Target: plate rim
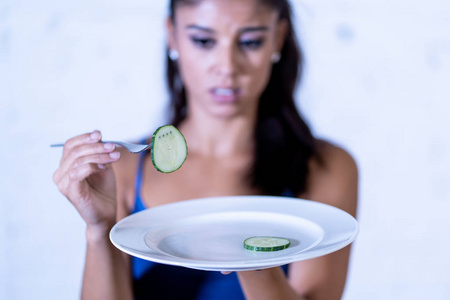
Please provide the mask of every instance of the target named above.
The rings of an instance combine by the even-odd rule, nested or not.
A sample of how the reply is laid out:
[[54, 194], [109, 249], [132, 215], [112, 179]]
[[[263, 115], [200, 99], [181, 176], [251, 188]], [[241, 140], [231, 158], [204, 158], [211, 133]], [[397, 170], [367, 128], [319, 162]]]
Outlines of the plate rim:
[[[113, 245], [120, 250], [128, 254], [139, 258], [157, 263], [203, 270], [218, 271], [242, 271], [269, 268], [288, 264], [297, 261], [311, 259], [332, 253], [349, 245], [355, 240], [359, 233], [359, 223], [354, 217], [345, 211], [334, 206], [328, 204], [307, 199], [279, 196], [238, 195], [232, 196], [206, 197], [180, 201], [145, 209], [145, 210], [129, 215], [116, 223], [110, 231], [109, 238]], [[201, 260], [196, 260], [167, 255], [156, 252], [147, 245], [145, 241], [146, 234], [153, 227], [149, 224], [143, 233], [141, 233], [141, 240], [137, 243], [142, 243], [146, 252], [136, 249], [132, 249], [122, 244], [116, 240], [116, 231], [126, 224], [140, 218], [146, 214], [153, 214], [162, 211], [185, 206], [195, 206], [202, 203], [206, 203], [210, 204], [214, 201], [235, 201], [241, 199], [249, 200], [243, 204], [248, 204], [252, 201], [287, 201], [284, 203], [294, 203], [294, 205], [309, 205], [318, 207], [322, 206], [341, 215], [349, 221], [348, 225], [353, 229], [351, 235], [346, 236], [345, 240], [329, 245], [322, 249], [320, 247], [324, 242], [325, 237], [317, 244], [313, 247], [299, 253], [273, 258], [267, 258], [260, 260], [254, 260], [247, 262], [236, 262]], [[170, 223], [170, 220], [166, 220], [165, 223]], [[256, 207], [254, 211], [259, 211]], [[286, 213], [294, 216], [295, 214]], [[315, 222], [308, 219], [308, 221]]]

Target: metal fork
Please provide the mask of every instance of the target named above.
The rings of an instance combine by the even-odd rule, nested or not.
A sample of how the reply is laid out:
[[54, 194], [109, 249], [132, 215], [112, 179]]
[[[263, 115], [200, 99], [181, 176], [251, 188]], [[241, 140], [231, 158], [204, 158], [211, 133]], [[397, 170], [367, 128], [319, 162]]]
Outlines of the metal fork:
[[[125, 142], [117, 141], [102, 141], [102, 143], [110, 143], [115, 144], [122, 147], [126, 148], [129, 152], [134, 153], [139, 153], [144, 151], [148, 149], [152, 146], [152, 143], [148, 144], [149, 145], [143, 144], [134, 144]], [[63, 144], [53, 144], [49, 146], [52, 147], [62, 147], [65, 145]]]

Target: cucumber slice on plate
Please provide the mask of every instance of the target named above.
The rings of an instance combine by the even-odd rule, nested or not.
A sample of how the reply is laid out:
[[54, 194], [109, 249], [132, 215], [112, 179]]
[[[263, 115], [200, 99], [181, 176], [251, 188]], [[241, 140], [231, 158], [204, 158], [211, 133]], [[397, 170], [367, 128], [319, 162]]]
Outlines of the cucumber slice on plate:
[[152, 138], [151, 155], [152, 162], [157, 171], [165, 173], [170, 173], [179, 169], [183, 164], [187, 157], [187, 146], [185, 138], [178, 129], [171, 125], [165, 125], [158, 128], [154, 133]]
[[248, 238], [244, 242], [244, 248], [248, 250], [262, 252], [270, 252], [282, 250], [288, 248], [290, 245], [290, 240], [285, 238], [265, 236], [257, 236]]

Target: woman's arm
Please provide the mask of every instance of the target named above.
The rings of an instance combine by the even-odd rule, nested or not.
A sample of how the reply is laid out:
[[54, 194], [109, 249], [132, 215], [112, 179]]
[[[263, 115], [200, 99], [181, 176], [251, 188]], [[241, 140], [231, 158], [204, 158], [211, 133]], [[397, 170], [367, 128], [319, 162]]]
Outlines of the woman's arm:
[[[124, 300], [133, 299], [131, 267], [131, 261], [130, 256], [117, 249], [111, 242], [109, 238], [109, 232], [114, 224], [110, 224], [105, 229], [93, 230], [87, 229], [86, 233], [87, 243], [85, 267], [83, 280], [82, 299], [111, 299]], [[131, 200], [133, 197], [133, 186], [134, 170], [133, 166], [137, 165], [134, 157], [120, 147], [121, 157], [120, 161], [112, 164], [116, 180], [117, 221], [118, 221], [129, 215]]]
[[[109, 232], [114, 224], [110, 224], [104, 228], [94, 229], [87, 228], [86, 235], [87, 243], [85, 267], [83, 279], [82, 299], [113, 299], [122, 300], [133, 299], [132, 285], [131, 264], [130, 256], [117, 249], [111, 242], [109, 238]], [[130, 180], [134, 177], [134, 168], [129, 167], [137, 164], [128, 152], [121, 150], [121, 160], [113, 164], [116, 182], [117, 222], [130, 214], [130, 200], [133, 196], [132, 189], [133, 185]]]
[[[286, 277], [280, 267], [258, 271], [238, 272], [238, 276], [245, 295], [247, 299], [297, 299], [324, 300], [341, 299], [345, 285], [350, 253], [350, 245], [338, 251], [318, 258], [292, 263], [289, 267], [289, 273]], [[355, 216], [357, 204], [357, 187], [358, 177], [356, 164], [350, 155], [340, 148], [321, 142], [320, 147], [323, 158], [322, 164], [315, 161], [311, 163], [307, 194], [305, 198], [335, 206]]]
[[113, 299], [121, 300], [132, 299], [132, 287], [129, 258], [112, 245], [108, 237], [109, 231], [92, 231], [88, 228], [86, 233], [87, 243], [85, 266], [83, 280], [82, 295], [81, 299]]
[[279, 267], [256, 271], [245, 271], [237, 272], [240, 283], [246, 299], [249, 300], [255, 299], [260, 300], [268, 299], [299, 300], [307, 300], [295, 291], [290, 284], [283, 270]]
[[59, 189], [75, 207], [86, 223], [87, 248], [82, 291], [82, 299], [132, 299], [130, 267], [126, 257], [116, 249], [109, 240], [109, 231], [118, 218], [125, 216], [125, 210], [123, 206], [120, 176], [113, 171], [112, 164], [119, 164], [120, 153], [116, 151], [114, 145], [101, 143], [101, 133], [96, 131], [91, 133], [81, 135], [68, 140], [65, 144], [60, 165], [54, 174], [53, 179]]

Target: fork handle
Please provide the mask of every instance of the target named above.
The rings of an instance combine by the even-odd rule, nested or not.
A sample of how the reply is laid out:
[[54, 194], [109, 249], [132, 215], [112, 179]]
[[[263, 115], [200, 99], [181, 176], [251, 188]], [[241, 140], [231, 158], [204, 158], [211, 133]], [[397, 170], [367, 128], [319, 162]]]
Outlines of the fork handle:
[[62, 143], [58, 144], [51, 144], [50, 146], [51, 148], [60, 147], [64, 147], [65, 144], [60, 144]]

